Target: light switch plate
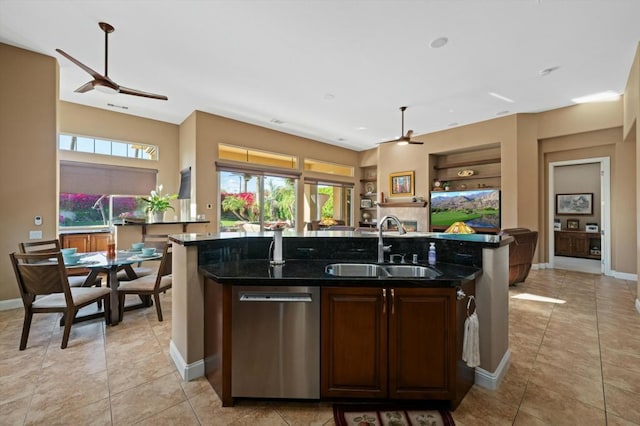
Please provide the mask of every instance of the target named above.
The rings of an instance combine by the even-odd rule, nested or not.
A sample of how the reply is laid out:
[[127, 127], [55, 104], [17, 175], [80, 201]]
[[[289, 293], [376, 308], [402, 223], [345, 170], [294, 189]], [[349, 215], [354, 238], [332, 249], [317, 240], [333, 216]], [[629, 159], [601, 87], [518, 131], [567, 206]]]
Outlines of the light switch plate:
[[34, 240], [41, 240], [42, 238], [42, 231], [30, 231], [29, 234], [29, 239]]

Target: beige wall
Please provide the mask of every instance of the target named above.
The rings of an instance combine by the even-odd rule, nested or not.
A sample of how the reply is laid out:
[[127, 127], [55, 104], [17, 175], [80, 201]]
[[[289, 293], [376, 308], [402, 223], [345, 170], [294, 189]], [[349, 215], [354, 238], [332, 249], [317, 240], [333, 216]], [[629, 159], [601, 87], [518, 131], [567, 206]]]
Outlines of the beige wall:
[[[2, 183], [0, 187], [0, 197], [3, 201], [3, 207], [0, 211], [1, 252], [0, 257], [0, 301], [20, 297], [8, 254], [18, 250], [19, 242], [29, 240], [29, 230], [41, 230], [45, 239], [56, 238], [57, 212], [56, 192], [57, 183], [56, 140], [58, 85], [58, 65], [54, 58], [6, 45], [0, 43], [0, 178]], [[43, 217], [43, 226], [34, 226], [34, 218], [37, 214]]]
[[[92, 162], [107, 164], [154, 169], [158, 169], [157, 183], [163, 185], [163, 192], [170, 193], [177, 193], [179, 186], [179, 125], [138, 117], [132, 115], [61, 101], [59, 105], [59, 132], [64, 133], [104, 138], [110, 140], [157, 145], [159, 149], [158, 160], [145, 160], [66, 151], [60, 151], [60, 160]], [[178, 213], [178, 201], [172, 202]]]
[[[640, 115], [640, 44], [639, 42], [629, 75], [624, 95], [624, 130], [623, 134], [625, 143], [632, 146], [627, 148], [628, 151], [635, 150], [635, 162], [636, 170], [634, 191], [640, 187], [640, 149], [637, 147], [640, 142], [640, 126], [638, 126], [638, 119]], [[640, 197], [636, 197], [636, 214], [635, 219], [637, 236], [635, 246], [636, 262], [640, 271], [640, 228], [636, 225], [640, 219]], [[636, 301], [636, 306], [640, 311], [640, 279], [637, 284], [637, 290], [638, 298]]]
[[[348, 149], [322, 143], [203, 112], [197, 111], [195, 115], [196, 189], [196, 209], [199, 214], [205, 214], [207, 219], [211, 221], [213, 229], [217, 230], [218, 214], [218, 182], [215, 162], [218, 157], [218, 144], [225, 144], [251, 148], [297, 156], [302, 179], [298, 188], [298, 200], [304, 200], [304, 189], [302, 184], [304, 176], [313, 177], [327, 177], [327, 175], [302, 171], [305, 158], [337, 163], [358, 167], [358, 153]], [[300, 207], [297, 212], [297, 220], [298, 228], [302, 230], [304, 209]], [[343, 177], [332, 177], [337, 180], [356, 183], [357, 176], [351, 178]], [[191, 117], [180, 126], [190, 125]], [[212, 204], [212, 209], [206, 209], [207, 204]]]

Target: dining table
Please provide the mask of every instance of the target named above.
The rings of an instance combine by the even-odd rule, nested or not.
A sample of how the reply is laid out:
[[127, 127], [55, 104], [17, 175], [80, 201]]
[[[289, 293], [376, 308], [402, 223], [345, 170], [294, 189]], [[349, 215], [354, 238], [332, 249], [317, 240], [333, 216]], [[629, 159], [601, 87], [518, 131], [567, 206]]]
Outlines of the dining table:
[[[111, 289], [110, 302], [110, 324], [113, 326], [119, 324], [120, 314], [120, 310], [118, 294], [119, 281], [118, 276], [119, 271], [124, 270], [129, 280], [138, 278], [132, 265], [145, 261], [161, 259], [162, 255], [156, 252], [152, 255], [143, 255], [141, 251], [131, 250], [118, 250], [114, 258], [108, 258], [106, 252], [96, 252], [80, 253], [81, 257], [77, 263], [65, 265], [69, 273], [73, 273], [79, 270], [89, 270], [84, 286], [90, 286], [96, 279], [99, 274], [106, 274], [107, 278], [107, 286]], [[151, 306], [152, 302], [150, 298], [143, 299], [139, 307], [146, 307]], [[95, 314], [84, 317], [79, 317], [73, 321], [87, 320], [96, 315], [102, 314]]]

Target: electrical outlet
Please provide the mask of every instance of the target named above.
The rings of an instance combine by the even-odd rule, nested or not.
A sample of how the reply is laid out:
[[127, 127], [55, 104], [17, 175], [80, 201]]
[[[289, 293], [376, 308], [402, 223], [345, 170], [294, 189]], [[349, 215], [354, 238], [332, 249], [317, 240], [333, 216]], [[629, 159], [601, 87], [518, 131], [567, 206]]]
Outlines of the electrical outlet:
[[212, 204], [207, 204], [206, 208], [208, 209], [212, 209]]
[[41, 240], [42, 238], [42, 231], [29, 231], [29, 239], [32, 240]]

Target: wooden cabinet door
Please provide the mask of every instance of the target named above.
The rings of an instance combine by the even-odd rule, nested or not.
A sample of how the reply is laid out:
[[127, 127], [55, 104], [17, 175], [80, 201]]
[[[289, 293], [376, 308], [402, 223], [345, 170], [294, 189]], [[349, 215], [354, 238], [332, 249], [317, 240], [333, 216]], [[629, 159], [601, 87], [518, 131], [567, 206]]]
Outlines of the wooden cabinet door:
[[336, 397], [387, 398], [387, 312], [385, 296], [387, 290], [378, 288], [328, 288], [322, 288], [321, 353], [321, 396], [325, 398]]
[[64, 234], [60, 236], [61, 244], [62, 248], [76, 248], [78, 252], [87, 252], [91, 251], [90, 249], [89, 238], [87, 234]]
[[572, 239], [571, 235], [566, 233], [560, 232], [555, 232], [555, 254], [559, 255], [572, 256]]
[[580, 257], [588, 257], [590, 253], [589, 250], [589, 243], [587, 238], [585, 234], [580, 234], [572, 236], [572, 241], [573, 255]]
[[454, 289], [444, 289], [432, 288], [426, 289], [400, 288], [391, 290], [389, 301], [389, 397], [393, 399], [448, 399], [451, 383], [455, 379], [452, 375], [455, 358], [455, 340], [452, 335], [455, 331], [455, 303]]
[[111, 234], [105, 233], [96, 233], [94, 234], [90, 234], [90, 243], [91, 251], [106, 251], [108, 242]]

